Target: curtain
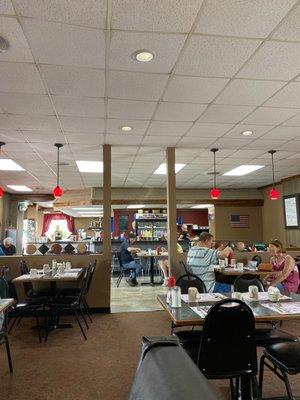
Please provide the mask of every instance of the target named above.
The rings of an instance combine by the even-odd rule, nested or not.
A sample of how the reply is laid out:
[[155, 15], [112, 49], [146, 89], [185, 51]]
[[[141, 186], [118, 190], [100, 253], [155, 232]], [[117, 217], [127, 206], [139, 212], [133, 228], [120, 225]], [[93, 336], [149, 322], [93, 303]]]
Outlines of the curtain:
[[52, 220], [66, 220], [69, 231], [73, 234], [75, 233], [75, 230], [73, 217], [63, 214], [44, 214], [43, 221], [42, 235], [44, 235], [48, 230], [50, 226]]

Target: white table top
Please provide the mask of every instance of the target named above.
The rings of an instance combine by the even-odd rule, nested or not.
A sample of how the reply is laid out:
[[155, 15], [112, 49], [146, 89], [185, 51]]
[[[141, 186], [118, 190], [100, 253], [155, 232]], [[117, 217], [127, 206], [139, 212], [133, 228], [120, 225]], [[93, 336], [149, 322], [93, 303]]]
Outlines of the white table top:
[[80, 276], [83, 270], [83, 268], [76, 268], [68, 270], [67, 270], [62, 274], [56, 273], [55, 275], [49, 274], [51, 275], [45, 275], [42, 270], [38, 270], [38, 274], [35, 276], [30, 275], [30, 273], [28, 274], [21, 275], [17, 277], [12, 280], [13, 283], [22, 282], [42, 282], [69, 281], [76, 281]]

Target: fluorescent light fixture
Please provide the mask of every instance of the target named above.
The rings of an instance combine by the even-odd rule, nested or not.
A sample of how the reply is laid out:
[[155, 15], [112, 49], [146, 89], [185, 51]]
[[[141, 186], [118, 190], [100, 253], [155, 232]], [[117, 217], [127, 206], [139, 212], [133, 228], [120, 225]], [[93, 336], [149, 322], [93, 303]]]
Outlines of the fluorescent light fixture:
[[240, 166], [233, 169], [225, 173], [224, 176], [241, 176], [246, 175], [264, 167], [263, 165], [240, 165]]
[[143, 208], [146, 206], [142, 204], [138, 204], [136, 205], [130, 205], [126, 207], [129, 209], [138, 209]]
[[75, 207], [73, 208], [72, 209], [72, 210], [79, 211], [92, 211], [96, 212], [104, 210], [99, 208], [85, 207]]
[[10, 159], [0, 159], [0, 170], [7, 171], [24, 171], [24, 169], [14, 161]]
[[7, 185], [7, 187], [15, 191], [22, 192], [32, 192], [32, 188], [31, 190], [29, 187], [22, 185]]
[[133, 128], [131, 126], [123, 125], [125, 126], [121, 126], [121, 130], [124, 132], [130, 132]]
[[82, 214], [103, 214], [103, 212], [101, 211], [82, 211], [78, 213]]
[[241, 135], [246, 136], [251, 136], [253, 133], [253, 131], [247, 130], [242, 132], [241, 131]]
[[136, 61], [141, 62], [149, 62], [154, 58], [154, 54], [151, 52], [147, 50], [137, 50], [133, 55]]
[[97, 161], [76, 161], [77, 166], [80, 172], [95, 173], [103, 173], [103, 162]]
[[[167, 165], [166, 163], [162, 163], [154, 172], [154, 174], [166, 175], [167, 173]], [[179, 172], [182, 169], [187, 165], [185, 164], [175, 164], [175, 173]]]
[[201, 204], [193, 206], [190, 208], [197, 209], [205, 209], [210, 207], [214, 205], [211, 204]]

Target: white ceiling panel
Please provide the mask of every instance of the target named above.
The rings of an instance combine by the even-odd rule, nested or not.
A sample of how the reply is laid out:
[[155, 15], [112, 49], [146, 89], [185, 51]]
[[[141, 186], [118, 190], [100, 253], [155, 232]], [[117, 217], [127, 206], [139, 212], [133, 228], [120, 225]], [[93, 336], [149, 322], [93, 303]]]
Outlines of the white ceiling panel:
[[105, 142], [106, 144], [117, 145], [139, 145], [144, 137], [141, 135], [119, 134], [106, 134], [106, 138]]
[[[299, 152], [300, 150], [300, 140], [294, 140], [282, 145], [280, 149], [286, 151], [294, 151]], [[299, 172], [299, 169], [298, 170]]]
[[0, 5], [0, 14], [10, 15], [14, 15], [15, 14], [14, 9], [12, 5], [11, 0], [1, 0]]
[[80, 143], [97, 144], [102, 145], [104, 142], [104, 135], [102, 134], [97, 134], [87, 133], [83, 134], [71, 133], [67, 133], [66, 136], [68, 143]]
[[61, 132], [55, 132], [47, 131], [42, 133], [38, 131], [31, 131], [27, 130], [29, 131], [22, 131], [22, 133], [26, 139], [27, 140], [31, 143], [51, 143], [53, 144], [57, 142], [65, 142], [64, 137]]
[[297, 113], [296, 109], [281, 108], [283, 109], [278, 108], [264, 107], [260, 107], [253, 112], [253, 113], [243, 120], [243, 124], [247, 123], [251, 124], [272, 125], [276, 125], [281, 123], [285, 121], [293, 116]]
[[60, 128], [58, 122], [57, 118], [54, 116], [42, 115], [44, 116], [36, 115], [10, 115], [10, 118], [17, 127], [22, 130], [27, 130], [50, 131], [59, 131]]
[[267, 37], [280, 21], [296, 2], [296, 0], [245, 0], [241, 1], [229, 0], [224, 1], [214, 0], [208, 0], [202, 12], [197, 26], [195, 31], [199, 33], [242, 37], [263, 38]]
[[197, 123], [193, 125], [193, 127], [187, 132], [187, 136], [194, 136], [205, 137], [209, 138], [213, 137], [217, 138], [222, 136], [232, 128], [233, 126], [232, 124], [228, 124], [206, 123]]
[[[103, 31], [76, 26], [25, 18], [23, 21], [24, 30], [36, 60], [40, 63], [50, 64], [80, 66], [85, 67], [103, 68], [105, 64], [105, 37]], [[43, 41], [39, 40], [42, 35]]]
[[[7, 129], [5, 130], [0, 130], [0, 141], [7, 142], [23, 142], [24, 140], [23, 136], [17, 131], [7, 130]], [[2, 120], [0, 117], [0, 125], [2, 128]], [[4, 149], [6, 148], [2, 148], [2, 151], [6, 150]]]
[[299, 65], [300, 43], [268, 41], [264, 43], [251, 59], [238, 74], [239, 77], [250, 78], [276, 80], [290, 80], [299, 74]]
[[278, 90], [286, 83], [277, 81], [250, 80], [246, 80], [236, 79], [231, 82], [217, 98], [215, 101], [216, 104], [248, 105], [254, 105], [259, 106]]
[[0, 106], [6, 113], [15, 114], [33, 114], [50, 115], [54, 115], [54, 111], [48, 96], [44, 95], [33, 94], [17, 93], [0, 93]]
[[231, 138], [229, 141], [228, 138], [222, 138], [220, 139], [219, 139], [213, 144], [215, 148], [216, 147], [222, 149], [239, 149], [244, 146], [248, 145], [252, 140], [253, 139], [249, 139], [243, 138], [239, 139]]
[[193, 36], [190, 40], [184, 51], [184, 53], [175, 70], [178, 74], [202, 76], [207, 76], [230, 77], [236, 73], [253, 53], [261, 42], [256, 40], [252, 40], [232, 38], [205, 36]]
[[139, 73], [116, 71], [110, 71], [109, 76], [110, 87], [109, 90], [109, 96], [115, 98], [139, 100], [158, 100], [160, 97], [166, 84], [168, 77], [167, 75], [152, 74], [146, 73]]
[[[186, 35], [176, 35], [148, 33], [126, 32], [113, 32], [112, 35], [110, 50], [110, 68], [112, 69], [133, 71], [142, 72], [149, 72], [170, 73], [179, 55], [181, 49], [186, 39]], [[154, 55], [154, 60], [148, 63], [139, 62], [135, 60], [133, 55], [136, 51], [143, 49], [149, 49]]]
[[177, 147], [194, 147], [205, 148], [209, 146], [213, 143], [215, 142], [215, 138], [210, 138], [192, 137], [184, 137], [178, 142]]
[[124, 100], [108, 99], [108, 118], [118, 118], [141, 119], [150, 119], [155, 109], [157, 102], [144, 101], [128, 100]]
[[300, 132], [299, 128], [295, 127], [291, 127], [279, 126], [273, 129], [264, 135], [263, 134], [262, 139], [273, 140], [273, 139], [278, 140], [283, 140], [300, 139]]
[[172, 32], [187, 32], [190, 30], [194, 20], [202, 4], [202, 0], [150, 0], [112, 0], [112, 29], [147, 31]]
[[162, 136], [164, 135], [159, 136], [151, 135], [152, 136], [149, 135], [145, 136], [142, 142], [142, 145], [158, 146], [165, 147], [175, 146], [178, 141], [179, 141], [180, 137], [181, 136]]
[[228, 81], [228, 79], [218, 78], [206, 78], [196, 77], [178, 76], [174, 76], [170, 82], [163, 97], [165, 101], [189, 102], [196, 103], [208, 103], [212, 101], [219, 93], [224, 87]]
[[9, 17], [4, 17], [0, 16], [0, 31], [8, 42], [10, 46], [10, 50], [6, 52], [1, 53], [1, 61], [7, 61], [28, 62], [32, 62], [34, 61], [29, 47], [20, 25], [17, 19]]
[[67, 116], [90, 117], [104, 117], [104, 98], [84, 97], [76, 97], [56, 96], [52, 96], [56, 110], [59, 115]]
[[300, 27], [299, 23], [300, 17], [300, 4], [298, 4], [298, 5], [288, 16], [275, 32], [272, 37], [272, 38], [276, 39], [294, 41], [300, 41]]
[[192, 123], [188, 122], [176, 122], [156, 121], [152, 121], [147, 132], [147, 135], [170, 136], [183, 136], [192, 125]]
[[264, 104], [264, 106], [285, 107], [289, 107], [293, 108], [294, 107], [300, 109], [300, 82], [291, 82], [276, 94]]
[[261, 125], [241, 124], [237, 124], [228, 132], [223, 136], [225, 137], [232, 138], [236, 138], [240, 139], [242, 136], [242, 132], [248, 131], [252, 131], [253, 133], [250, 137], [254, 140], [263, 135], [272, 128], [272, 126], [266, 125]]
[[199, 119], [198, 122], [219, 123], [237, 123], [245, 118], [249, 114], [254, 110], [254, 107], [246, 106], [224, 105], [211, 105], [204, 113]]
[[123, 125], [132, 127], [132, 131], [128, 134], [125, 136], [132, 135], [132, 136], [139, 135], [144, 135], [149, 124], [149, 121], [140, 120], [118, 119], [107, 119], [107, 133], [112, 133], [121, 134], [122, 136], [123, 132], [120, 130]]
[[290, 126], [300, 126], [300, 113], [297, 114], [293, 117], [288, 120], [284, 123], [283, 124], [283, 125]]
[[155, 120], [166, 121], [195, 121], [202, 113], [206, 109], [206, 105], [202, 104], [183, 103], [165, 102], [161, 102], [159, 105], [154, 117]]
[[32, 93], [37, 93], [42, 94], [46, 93], [46, 92], [36, 66], [32, 64], [18, 63], [12, 63], [0, 62], [0, 87], [2, 92]]
[[[71, 96], [101, 97], [104, 97], [104, 90], [105, 86], [104, 77], [104, 71], [95, 69], [53, 65], [42, 65], [41, 69], [51, 94]], [[0, 82], [1, 80], [1, 74], [0, 76]], [[0, 69], [1, 71], [1, 64]]]
[[262, 140], [261, 138], [259, 139], [254, 141], [248, 144], [247, 145], [247, 149], [259, 149], [268, 151], [273, 149], [275, 150], [282, 149], [282, 147], [285, 142], [284, 140]]
[[83, 133], [88, 132], [92, 133], [93, 132], [100, 133], [104, 132], [104, 119], [100, 118], [89, 118], [77, 117], [65, 116], [61, 116], [60, 119], [64, 131], [69, 132], [81, 132]]

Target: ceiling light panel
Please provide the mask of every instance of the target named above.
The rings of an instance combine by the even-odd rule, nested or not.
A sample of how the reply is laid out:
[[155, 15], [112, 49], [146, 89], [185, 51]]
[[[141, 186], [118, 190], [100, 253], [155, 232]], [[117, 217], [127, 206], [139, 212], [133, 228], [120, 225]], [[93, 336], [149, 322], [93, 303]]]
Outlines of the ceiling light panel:
[[242, 165], [240, 166], [235, 168], [222, 175], [227, 176], [243, 176], [253, 172], [260, 169], [264, 167], [263, 165]]
[[79, 171], [81, 172], [92, 173], [103, 173], [103, 162], [99, 161], [76, 161], [77, 166]]
[[28, 187], [23, 185], [7, 185], [7, 187], [15, 191], [20, 192], [30, 192], [33, 190]]
[[[162, 163], [154, 172], [154, 174], [159, 175], [166, 175], [167, 173], [167, 165], [166, 163]], [[175, 164], [175, 173], [177, 173], [187, 165], [185, 164]]]
[[130, 205], [126, 207], [129, 209], [138, 209], [143, 208], [146, 206], [142, 204], [138, 204], [136, 205]]
[[9, 159], [0, 159], [0, 170], [7, 171], [24, 171], [24, 168], [23, 168], [15, 162], [13, 160]]

